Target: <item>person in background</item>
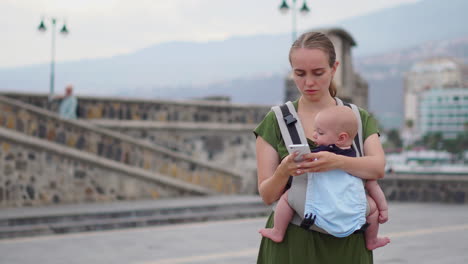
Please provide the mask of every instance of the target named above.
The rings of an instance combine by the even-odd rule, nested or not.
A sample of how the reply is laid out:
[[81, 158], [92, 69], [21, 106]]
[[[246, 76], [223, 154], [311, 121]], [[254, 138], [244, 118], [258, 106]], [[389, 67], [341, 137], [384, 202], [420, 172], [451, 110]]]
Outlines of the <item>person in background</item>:
[[77, 108], [78, 104], [77, 99], [73, 94], [73, 86], [70, 84], [66, 86], [65, 90], [65, 94], [63, 97], [59, 107], [59, 114], [62, 118], [69, 119], [77, 119]]

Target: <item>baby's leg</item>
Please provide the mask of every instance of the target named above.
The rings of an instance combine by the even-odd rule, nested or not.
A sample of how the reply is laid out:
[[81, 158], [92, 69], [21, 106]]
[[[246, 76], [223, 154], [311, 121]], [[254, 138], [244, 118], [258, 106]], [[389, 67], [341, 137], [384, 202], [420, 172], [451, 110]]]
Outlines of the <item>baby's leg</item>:
[[370, 213], [367, 217], [367, 221], [370, 225], [369, 226], [365, 232], [366, 245], [367, 249], [372, 250], [384, 246], [390, 242], [390, 239], [387, 237], [377, 237], [378, 233], [379, 225], [378, 221], [379, 213], [377, 206], [374, 200], [369, 196], [367, 196], [367, 200], [369, 204], [370, 209]]
[[287, 228], [293, 216], [294, 210], [288, 205], [288, 196], [286, 191], [281, 197], [276, 207], [274, 218], [274, 228], [264, 228], [259, 231], [263, 236], [269, 238], [273, 241], [278, 243], [283, 241], [284, 236]]

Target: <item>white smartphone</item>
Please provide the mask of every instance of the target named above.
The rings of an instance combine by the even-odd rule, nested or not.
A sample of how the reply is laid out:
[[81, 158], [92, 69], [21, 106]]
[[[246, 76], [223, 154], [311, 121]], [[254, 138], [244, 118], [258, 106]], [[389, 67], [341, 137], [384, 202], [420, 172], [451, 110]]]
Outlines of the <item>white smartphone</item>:
[[303, 155], [306, 154], [310, 153], [310, 149], [308, 145], [309, 144], [294, 144], [288, 146], [288, 149], [293, 151], [289, 151], [289, 153], [294, 153], [292, 152], [298, 151], [299, 153], [293, 161], [300, 162], [304, 160]]

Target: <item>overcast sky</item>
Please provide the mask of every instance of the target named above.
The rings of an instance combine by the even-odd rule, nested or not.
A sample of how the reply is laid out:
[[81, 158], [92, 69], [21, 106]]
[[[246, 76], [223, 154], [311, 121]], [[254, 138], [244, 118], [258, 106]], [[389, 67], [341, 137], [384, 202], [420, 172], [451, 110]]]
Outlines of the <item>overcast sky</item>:
[[[127, 53], [162, 42], [173, 41], [205, 41], [220, 40], [235, 36], [263, 34], [290, 33], [292, 28], [291, 13], [284, 15], [277, 10], [282, 0], [0, 0], [0, 23], [2, 27], [0, 41], [0, 67], [13, 67], [41, 63], [49, 63], [51, 56], [51, 30], [41, 33], [37, 29], [42, 17], [46, 18], [45, 22], [50, 30], [50, 17], [56, 17], [59, 21], [56, 29], [60, 29], [65, 21], [70, 33], [67, 37], [56, 33], [56, 60], [60, 62], [88, 58], [107, 57]], [[333, 24], [344, 19], [405, 3], [412, 3], [420, 0], [306, 0], [311, 12], [306, 16], [298, 15], [297, 23], [299, 31], [323, 25]], [[304, 0], [297, 0], [298, 9]], [[291, 4], [292, 0], [286, 1]]]

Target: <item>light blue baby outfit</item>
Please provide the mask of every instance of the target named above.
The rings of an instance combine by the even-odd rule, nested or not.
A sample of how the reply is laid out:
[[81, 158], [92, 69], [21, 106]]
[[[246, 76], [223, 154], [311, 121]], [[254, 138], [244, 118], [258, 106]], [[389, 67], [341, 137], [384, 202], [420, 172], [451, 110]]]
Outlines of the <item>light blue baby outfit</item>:
[[[362, 179], [351, 175], [342, 170], [333, 170], [331, 171], [316, 173], [308, 173], [308, 186], [304, 211], [305, 218], [310, 217], [315, 218], [314, 224], [336, 237], [345, 237], [360, 229], [366, 222], [366, 215], [367, 203], [366, 196]], [[342, 150], [333, 145], [325, 147], [321, 147], [318, 151], [323, 150], [329, 151], [348, 156], [355, 155], [354, 149]], [[344, 151], [347, 153], [339, 153]], [[317, 153], [317, 150], [312, 151]]]

